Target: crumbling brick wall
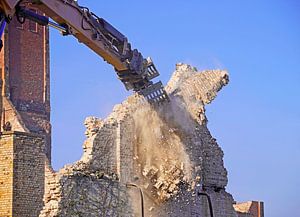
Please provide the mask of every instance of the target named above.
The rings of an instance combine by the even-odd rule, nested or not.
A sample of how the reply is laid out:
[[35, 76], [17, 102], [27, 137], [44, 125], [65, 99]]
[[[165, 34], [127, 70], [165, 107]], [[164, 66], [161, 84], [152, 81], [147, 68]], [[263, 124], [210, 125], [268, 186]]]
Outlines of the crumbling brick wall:
[[116, 216], [129, 217], [133, 216], [128, 194], [126, 191], [126, 186], [121, 184], [116, 178], [116, 176], [109, 176], [97, 171], [89, 171], [87, 168], [83, 169], [79, 165], [72, 167], [67, 167], [56, 173], [49, 168], [46, 178], [46, 192], [44, 200], [46, 205], [40, 214], [40, 217], [69, 216], [75, 217], [84, 216], [94, 217], [103, 216]]
[[[41, 216], [67, 216], [76, 206], [77, 216], [98, 216], [94, 214], [85, 213], [101, 213], [107, 216], [141, 216], [140, 197], [138, 191], [131, 188], [126, 190], [125, 186], [129, 183], [137, 184], [144, 193], [146, 216], [193, 216], [210, 217], [207, 198], [198, 194], [205, 192], [210, 195], [213, 206], [214, 217], [237, 217], [236, 213], [233, 207], [233, 198], [225, 189], [227, 182], [227, 173], [223, 163], [223, 152], [214, 139], [207, 128], [207, 119], [205, 115], [205, 105], [211, 102], [222, 87], [228, 83], [228, 76], [225, 71], [217, 70], [199, 72], [193, 67], [179, 63], [166, 89], [170, 97], [170, 102], [157, 107], [150, 106], [137, 95], [131, 96], [121, 104], [116, 106], [111, 114], [104, 120], [89, 117], [86, 121], [87, 132], [86, 130], [87, 139], [84, 144], [84, 153], [82, 159], [74, 164], [66, 167], [56, 173], [52, 171], [47, 179], [48, 185], [45, 196], [45, 206]], [[112, 187], [118, 185], [117, 193], [121, 186], [128, 201], [120, 207], [128, 213], [117, 211], [110, 215], [102, 210], [114, 210], [106, 205], [99, 207], [88, 205], [96, 203], [103, 204], [100, 192], [107, 191], [101, 182], [106, 183], [108, 179]], [[121, 197], [112, 204], [118, 203], [124, 199]], [[77, 194], [77, 198], [71, 199], [73, 194]]]

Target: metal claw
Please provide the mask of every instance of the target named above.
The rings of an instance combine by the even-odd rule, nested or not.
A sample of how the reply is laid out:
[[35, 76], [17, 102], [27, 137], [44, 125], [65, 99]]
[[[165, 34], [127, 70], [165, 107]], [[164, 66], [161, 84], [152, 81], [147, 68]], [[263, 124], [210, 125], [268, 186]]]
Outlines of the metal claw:
[[158, 82], [147, 87], [139, 91], [139, 94], [143, 95], [147, 101], [151, 104], [159, 104], [166, 101], [169, 101], [169, 98], [165, 90], [161, 81]]

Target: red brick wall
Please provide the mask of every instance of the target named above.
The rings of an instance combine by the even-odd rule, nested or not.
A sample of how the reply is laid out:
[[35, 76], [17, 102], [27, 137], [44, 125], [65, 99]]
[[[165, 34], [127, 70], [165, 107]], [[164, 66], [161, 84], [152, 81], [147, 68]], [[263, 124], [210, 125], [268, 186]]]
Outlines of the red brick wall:
[[49, 86], [47, 83], [47, 70], [44, 70], [49, 66], [46, 66], [47, 62], [44, 52], [48, 52], [47, 48], [48, 38], [48, 32], [44, 27], [37, 25], [37, 32], [32, 32], [29, 28], [30, 21], [26, 21], [23, 25], [22, 29], [19, 28], [20, 24], [19, 25], [15, 18], [8, 27], [8, 36], [9, 55], [8, 60], [9, 72], [9, 86], [10, 98], [12, 102], [23, 110], [26, 106], [26, 110], [42, 113], [46, 113], [45, 105], [49, 100], [45, 89]]
[[[27, 129], [31, 132], [41, 134], [46, 136], [47, 143], [45, 151], [49, 159], [51, 158], [51, 136], [50, 113], [50, 96], [49, 65], [49, 32], [47, 27], [40, 26], [27, 19], [24, 24], [20, 24], [15, 17], [7, 27], [4, 39], [4, 48], [0, 56], [0, 68], [2, 68], [2, 81], [3, 85], [2, 90], [3, 95], [10, 100], [20, 116]], [[4, 115], [8, 119], [9, 111], [8, 113]], [[4, 120], [2, 119], [2, 125]]]

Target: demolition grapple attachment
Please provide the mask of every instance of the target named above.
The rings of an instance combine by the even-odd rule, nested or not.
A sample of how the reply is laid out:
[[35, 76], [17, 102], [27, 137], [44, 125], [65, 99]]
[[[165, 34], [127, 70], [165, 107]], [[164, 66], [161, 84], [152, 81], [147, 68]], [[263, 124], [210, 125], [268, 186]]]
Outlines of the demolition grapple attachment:
[[144, 89], [141, 89], [138, 93], [144, 96], [147, 101], [151, 104], [159, 104], [166, 101], [169, 101], [169, 98], [167, 94], [161, 81], [160, 81], [156, 83], [151, 85]]
[[[151, 80], [159, 76], [159, 73], [150, 57], [146, 59], [141, 60], [132, 60], [130, 68], [134, 70], [122, 71], [117, 72], [120, 79], [124, 84], [127, 90], [132, 89], [139, 94], [144, 96], [147, 101], [151, 104], [158, 103], [165, 101], [169, 99], [161, 81], [154, 83]], [[137, 66], [141, 67], [139, 70]], [[140, 63], [143, 61], [143, 64]]]

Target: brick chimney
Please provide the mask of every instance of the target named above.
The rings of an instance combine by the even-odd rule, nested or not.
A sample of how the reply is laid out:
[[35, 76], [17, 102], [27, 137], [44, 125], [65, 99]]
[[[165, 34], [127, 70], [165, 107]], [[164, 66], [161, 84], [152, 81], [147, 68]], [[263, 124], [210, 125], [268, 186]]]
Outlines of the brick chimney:
[[41, 26], [27, 19], [22, 25], [15, 17], [8, 26], [4, 35], [4, 47], [0, 55], [0, 67], [2, 74], [1, 80], [2, 86], [2, 102], [3, 106], [1, 116], [1, 131], [14, 131], [32, 133], [39, 135], [45, 136], [46, 140], [45, 152], [49, 160], [51, 160], [51, 136], [50, 113], [50, 101], [49, 56], [49, 32], [48, 27]]

